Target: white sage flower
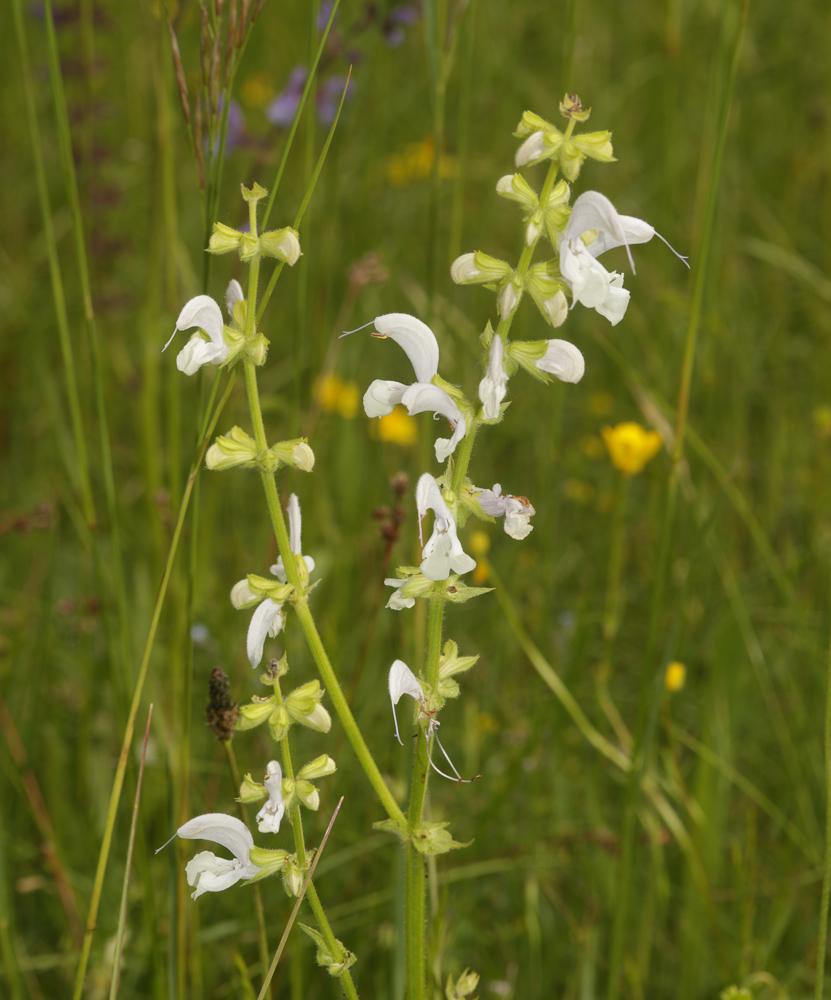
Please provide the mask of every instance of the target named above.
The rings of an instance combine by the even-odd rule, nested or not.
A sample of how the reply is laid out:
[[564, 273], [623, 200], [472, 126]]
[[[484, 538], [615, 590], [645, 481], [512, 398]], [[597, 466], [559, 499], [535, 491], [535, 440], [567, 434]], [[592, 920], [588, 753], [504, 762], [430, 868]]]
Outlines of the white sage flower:
[[484, 378], [480, 381], [478, 390], [483, 409], [483, 415], [486, 420], [499, 420], [501, 404], [506, 395], [508, 378], [503, 367], [504, 346], [502, 339], [498, 334], [494, 334], [491, 342], [488, 366]]
[[[443, 497], [436, 481], [432, 475], [425, 473], [419, 479], [416, 490], [416, 499], [419, 524], [419, 535], [423, 545], [420, 569], [424, 576], [434, 581], [445, 580], [453, 573], [462, 574], [472, 571], [476, 565], [475, 560], [465, 553], [458, 538], [455, 520]], [[432, 510], [435, 516], [432, 534], [425, 544], [423, 540], [422, 521], [428, 510]]]
[[252, 835], [246, 826], [235, 817], [220, 813], [210, 813], [195, 817], [178, 828], [175, 835], [182, 839], [207, 840], [224, 847], [232, 853], [233, 859], [221, 857], [210, 851], [199, 852], [187, 863], [185, 871], [188, 884], [194, 889], [192, 898], [196, 899], [204, 893], [224, 891], [242, 880], [254, 878], [261, 870], [250, 861], [250, 853], [254, 845]]
[[266, 772], [263, 783], [268, 794], [268, 798], [256, 815], [259, 832], [278, 833], [285, 809], [282, 788], [282, 770], [279, 762], [272, 760], [266, 765]]
[[[258, 592], [252, 588], [246, 577], [233, 586], [230, 596], [231, 602], [238, 611], [256, 606], [249, 625], [246, 646], [247, 655], [252, 668], [257, 668], [262, 660], [265, 641], [269, 637], [274, 638], [281, 632], [285, 622], [285, 615], [283, 603]], [[291, 552], [301, 556], [301, 511], [297, 496], [293, 494], [289, 497], [288, 511]], [[281, 584], [286, 584], [288, 580], [281, 556], [270, 568], [270, 572]], [[302, 556], [309, 574], [314, 571], [315, 564], [314, 559], [309, 556]]]
[[384, 585], [395, 588], [387, 601], [386, 608], [398, 611], [412, 608], [415, 604], [415, 598], [411, 596], [407, 596], [402, 589], [407, 582], [406, 578], [385, 578]]
[[[177, 369], [187, 375], [193, 375], [205, 364], [221, 365], [230, 357], [230, 349], [225, 337], [225, 328], [221, 309], [215, 300], [209, 296], [203, 294], [194, 297], [187, 302], [178, 316], [173, 333], [162, 350], [165, 351], [177, 333], [198, 328], [177, 356]], [[229, 315], [233, 316], [234, 305], [243, 298], [241, 286], [237, 280], [231, 280], [226, 291], [226, 303]]]
[[[436, 773], [452, 782], [469, 783], [469, 779], [462, 778], [438, 737], [439, 722], [427, 708], [424, 689], [418, 679], [403, 660], [398, 659], [393, 662], [388, 674], [388, 688], [394, 722], [395, 738], [403, 746], [399, 731], [396, 708], [399, 701], [406, 694], [416, 702], [419, 712], [419, 718], [428, 720], [425, 735], [427, 742], [429, 764]], [[430, 739], [435, 738], [436, 744], [451, 768], [452, 774], [448, 774], [440, 769], [432, 759]]]
[[596, 258], [611, 249], [624, 246], [633, 274], [636, 270], [630, 246], [647, 242], [657, 235], [687, 267], [687, 258], [680, 254], [648, 223], [638, 218], [620, 215], [608, 198], [596, 191], [583, 192], [575, 201], [569, 221], [563, 233], [559, 248], [561, 273], [571, 287], [573, 300], [597, 311], [615, 325], [624, 317], [629, 300], [629, 293], [623, 286], [623, 276], [616, 272], [608, 272]]
[[578, 383], [582, 378], [585, 371], [585, 360], [580, 350], [573, 344], [567, 341], [558, 339], [551, 339], [546, 342], [547, 346], [544, 355], [535, 362], [537, 368], [542, 371], [555, 377], [561, 381], [572, 383]]
[[438, 373], [439, 349], [435, 336], [430, 328], [414, 316], [400, 313], [391, 313], [376, 317], [373, 324], [376, 337], [392, 339], [402, 348], [413, 366], [416, 381], [408, 385], [396, 381], [376, 379], [368, 387], [363, 398], [364, 411], [369, 418], [390, 414], [397, 404], [403, 405], [411, 415], [428, 412], [443, 416], [449, 421], [453, 432], [450, 438], [438, 438], [435, 443], [435, 451], [438, 462], [446, 461], [466, 432], [465, 420], [458, 406], [447, 392], [436, 385], [432, 381]]
[[407, 695], [415, 700], [419, 705], [423, 703], [425, 697], [423, 689], [420, 683], [408, 666], [402, 660], [396, 659], [390, 668], [388, 676], [388, 688], [394, 722], [395, 738], [403, 746], [400, 736], [397, 718], [396, 707], [402, 696]]
[[501, 485], [497, 483], [490, 489], [475, 489], [475, 495], [484, 513], [490, 516], [504, 518], [503, 526], [506, 534], [517, 540], [521, 540], [527, 537], [533, 529], [530, 520], [535, 513], [535, 508], [526, 497], [503, 494]]

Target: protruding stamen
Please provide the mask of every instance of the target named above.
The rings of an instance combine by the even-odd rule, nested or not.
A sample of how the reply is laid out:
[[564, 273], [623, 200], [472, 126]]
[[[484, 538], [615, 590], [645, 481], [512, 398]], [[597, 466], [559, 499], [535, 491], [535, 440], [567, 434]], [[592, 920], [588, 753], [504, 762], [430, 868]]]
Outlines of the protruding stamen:
[[375, 318], [366, 323], [352, 330], [343, 331], [340, 335], [338, 339], [342, 339], [342, 338], [353, 334], [367, 328], [375, 323]]

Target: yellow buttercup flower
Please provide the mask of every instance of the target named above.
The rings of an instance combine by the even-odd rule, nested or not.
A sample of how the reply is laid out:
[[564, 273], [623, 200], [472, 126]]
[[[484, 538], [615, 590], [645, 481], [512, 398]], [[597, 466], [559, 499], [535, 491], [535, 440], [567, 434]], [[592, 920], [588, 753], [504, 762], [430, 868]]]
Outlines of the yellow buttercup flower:
[[376, 434], [380, 440], [406, 447], [412, 447], [417, 442], [417, 422], [402, 407], [396, 406], [390, 413], [379, 418], [376, 425]]
[[358, 410], [360, 399], [360, 392], [356, 383], [341, 379], [337, 374], [323, 374], [316, 382], [314, 388], [314, 397], [317, 404], [324, 410], [328, 412], [335, 412], [345, 419], [350, 419], [354, 418]]
[[666, 666], [664, 678], [665, 687], [668, 692], [673, 693], [680, 691], [685, 686], [686, 674], [686, 668], [684, 664], [678, 661], [672, 661]]
[[626, 475], [631, 476], [638, 474], [660, 449], [662, 440], [658, 432], [646, 429], [637, 423], [629, 421], [617, 424], [613, 427], [603, 427], [602, 432], [603, 440], [612, 462], [617, 469]]

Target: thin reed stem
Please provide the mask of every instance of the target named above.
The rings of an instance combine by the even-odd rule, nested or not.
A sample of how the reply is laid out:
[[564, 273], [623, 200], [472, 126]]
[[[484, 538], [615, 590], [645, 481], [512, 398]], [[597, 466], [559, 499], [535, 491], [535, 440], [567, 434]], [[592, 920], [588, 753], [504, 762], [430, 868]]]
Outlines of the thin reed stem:
[[96, 415], [98, 423], [101, 470], [109, 522], [111, 575], [116, 602], [119, 641], [117, 662], [122, 666], [122, 686], [128, 675], [127, 668], [129, 656], [128, 617], [119, 513], [116, 493], [109, 424], [104, 385], [104, 371], [93, 303], [89, 266], [70, 129], [51, 0], [45, 0], [45, 18], [49, 72], [58, 133], [59, 154], [71, 219], [81, 291], [84, 319], [91, 359]]
[[221, 379], [217, 378], [213, 384], [199, 446], [187, 480], [180, 504], [176, 522], [154, 607], [135, 684], [109, 799], [104, 830], [93, 883], [82, 946], [73, 989], [73, 1000], [81, 1000], [95, 931], [104, 883], [136, 719], [140, 706], [161, 616], [184, 527], [194, 485], [199, 473], [207, 445], [233, 388], [234, 380], [232, 375], [226, 381], [224, 392], [216, 403]]
[[[310, 878], [307, 886], [306, 895], [318, 927], [332, 955], [339, 952], [339, 945], [313, 882]], [[305, 869], [308, 862], [300, 804], [296, 796], [289, 810], [289, 818], [292, 829], [298, 865], [301, 869]], [[289, 736], [289, 728], [280, 742], [283, 771], [287, 779], [294, 781], [295, 775]], [[347, 968], [338, 979], [348, 1000], [357, 1000], [358, 994], [351, 974]], [[273, 687], [279, 701], [282, 705], [282, 694], [278, 677]]]
[[[715, 225], [715, 220], [729, 118], [747, 14], [747, 2], [742, 5], [741, 20], [732, 40], [720, 105], [716, 142], [709, 167], [704, 219], [696, 267], [677, 398], [675, 434], [658, 555], [655, 568], [648, 636], [643, 663], [640, 688], [642, 694], [632, 750], [632, 767], [627, 785], [617, 899], [613, 923], [607, 999], [616, 1000], [620, 994], [624, 952], [634, 867], [635, 835], [641, 781], [644, 773], [657, 720], [660, 689], [656, 679], [659, 627], [662, 615], [669, 562], [672, 551], [680, 472], [683, 456], [692, 380]], [[725, 8], [723, 25], [726, 33], [731, 13], [730, 8]]]
[[48, 257], [50, 277], [55, 309], [65, 388], [75, 451], [75, 466], [84, 517], [88, 528], [95, 529], [96, 514], [75, 364], [75, 357], [71, 337], [62, 275], [53, 223], [43, 157], [43, 146], [37, 116], [32, 75], [21, 0], [13, 0], [13, 14], [23, 82], [25, 108], [35, 170], [35, 178], [43, 232], [43, 239]]
[[116, 935], [109, 995], [110, 1000], [114, 1000], [118, 995], [120, 982], [124, 936], [126, 930], [130, 877], [137, 825], [148, 743], [153, 715], [153, 706], [151, 702], [148, 709], [146, 725], [141, 749], [128, 844], [119, 913], [118, 927]]
[[257, 1000], [265, 1000], [266, 993], [278, 965], [303, 901], [312, 882], [315, 871], [325, 848], [343, 802], [342, 796], [334, 810], [311, 864], [302, 888], [295, 902], [274, 956], [266, 974], [265, 979]]

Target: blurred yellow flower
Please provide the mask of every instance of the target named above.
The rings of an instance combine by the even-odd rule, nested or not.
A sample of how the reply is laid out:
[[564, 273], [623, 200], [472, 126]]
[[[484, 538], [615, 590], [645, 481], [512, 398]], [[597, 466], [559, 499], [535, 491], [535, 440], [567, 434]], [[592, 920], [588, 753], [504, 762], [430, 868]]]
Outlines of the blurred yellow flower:
[[603, 392], [592, 392], [589, 397], [589, 409], [594, 415], [599, 417], [606, 416], [611, 413], [614, 405], [614, 398], [611, 393]]
[[678, 661], [672, 661], [666, 666], [664, 680], [666, 690], [672, 693], [679, 691], [684, 687], [686, 678], [686, 668], [684, 664]]
[[350, 419], [354, 418], [358, 410], [360, 399], [360, 392], [356, 383], [341, 379], [338, 375], [331, 373], [323, 375], [316, 380], [314, 387], [314, 397], [317, 404], [324, 410], [328, 412], [336, 412], [345, 419]]
[[417, 423], [402, 407], [396, 406], [392, 412], [379, 418], [377, 422], [376, 434], [380, 440], [406, 447], [412, 447], [417, 442]]
[[[435, 148], [433, 139], [429, 137], [419, 142], [410, 144], [400, 152], [393, 154], [386, 160], [385, 173], [388, 181], [395, 186], [403, 187], [431, 176], [435, 161]], [[456, 170], [455, 158], [442, 154], [439, 164], [439, 175], [444, 179], [455, 176]]]
[[242, 85], [240, 94], [242, 103], [247, 107], [259, 109], [265, 107], [271, 100], [275, 93], [274, 88], [266, 73], [258, 73], [248, 77]]
[[467, 549], [477, 562], [473, 574], [473, 580], [476, 585], [484, 584], [490, 578], [490, 564], [486, 557], [491, 545], [490, 535], [485, 531], [479, 529], [471, 532], [467, 542]]
[[819, 436], [823, 438], [831, 438], [831, 406], [827, 405], [820, 405], [815, 408], [813, 412], [813, 418], [815, 429]]
[[491, 546], [490, 535], [485, 531], [480, 529], [472, 531], [469, 537], [467, 547], [471, 554], [475, 557], [486, 555]]
[[612, 462], [617, 469], [626, 475], [632, 476], [641, 472], [645, 466], [657, 453], [661, 446], [661, 438], [658, 432], [646, 429], [637, 423], [629, 421], [617, 424], [613, 427], [603, 427], [602, 436]]

